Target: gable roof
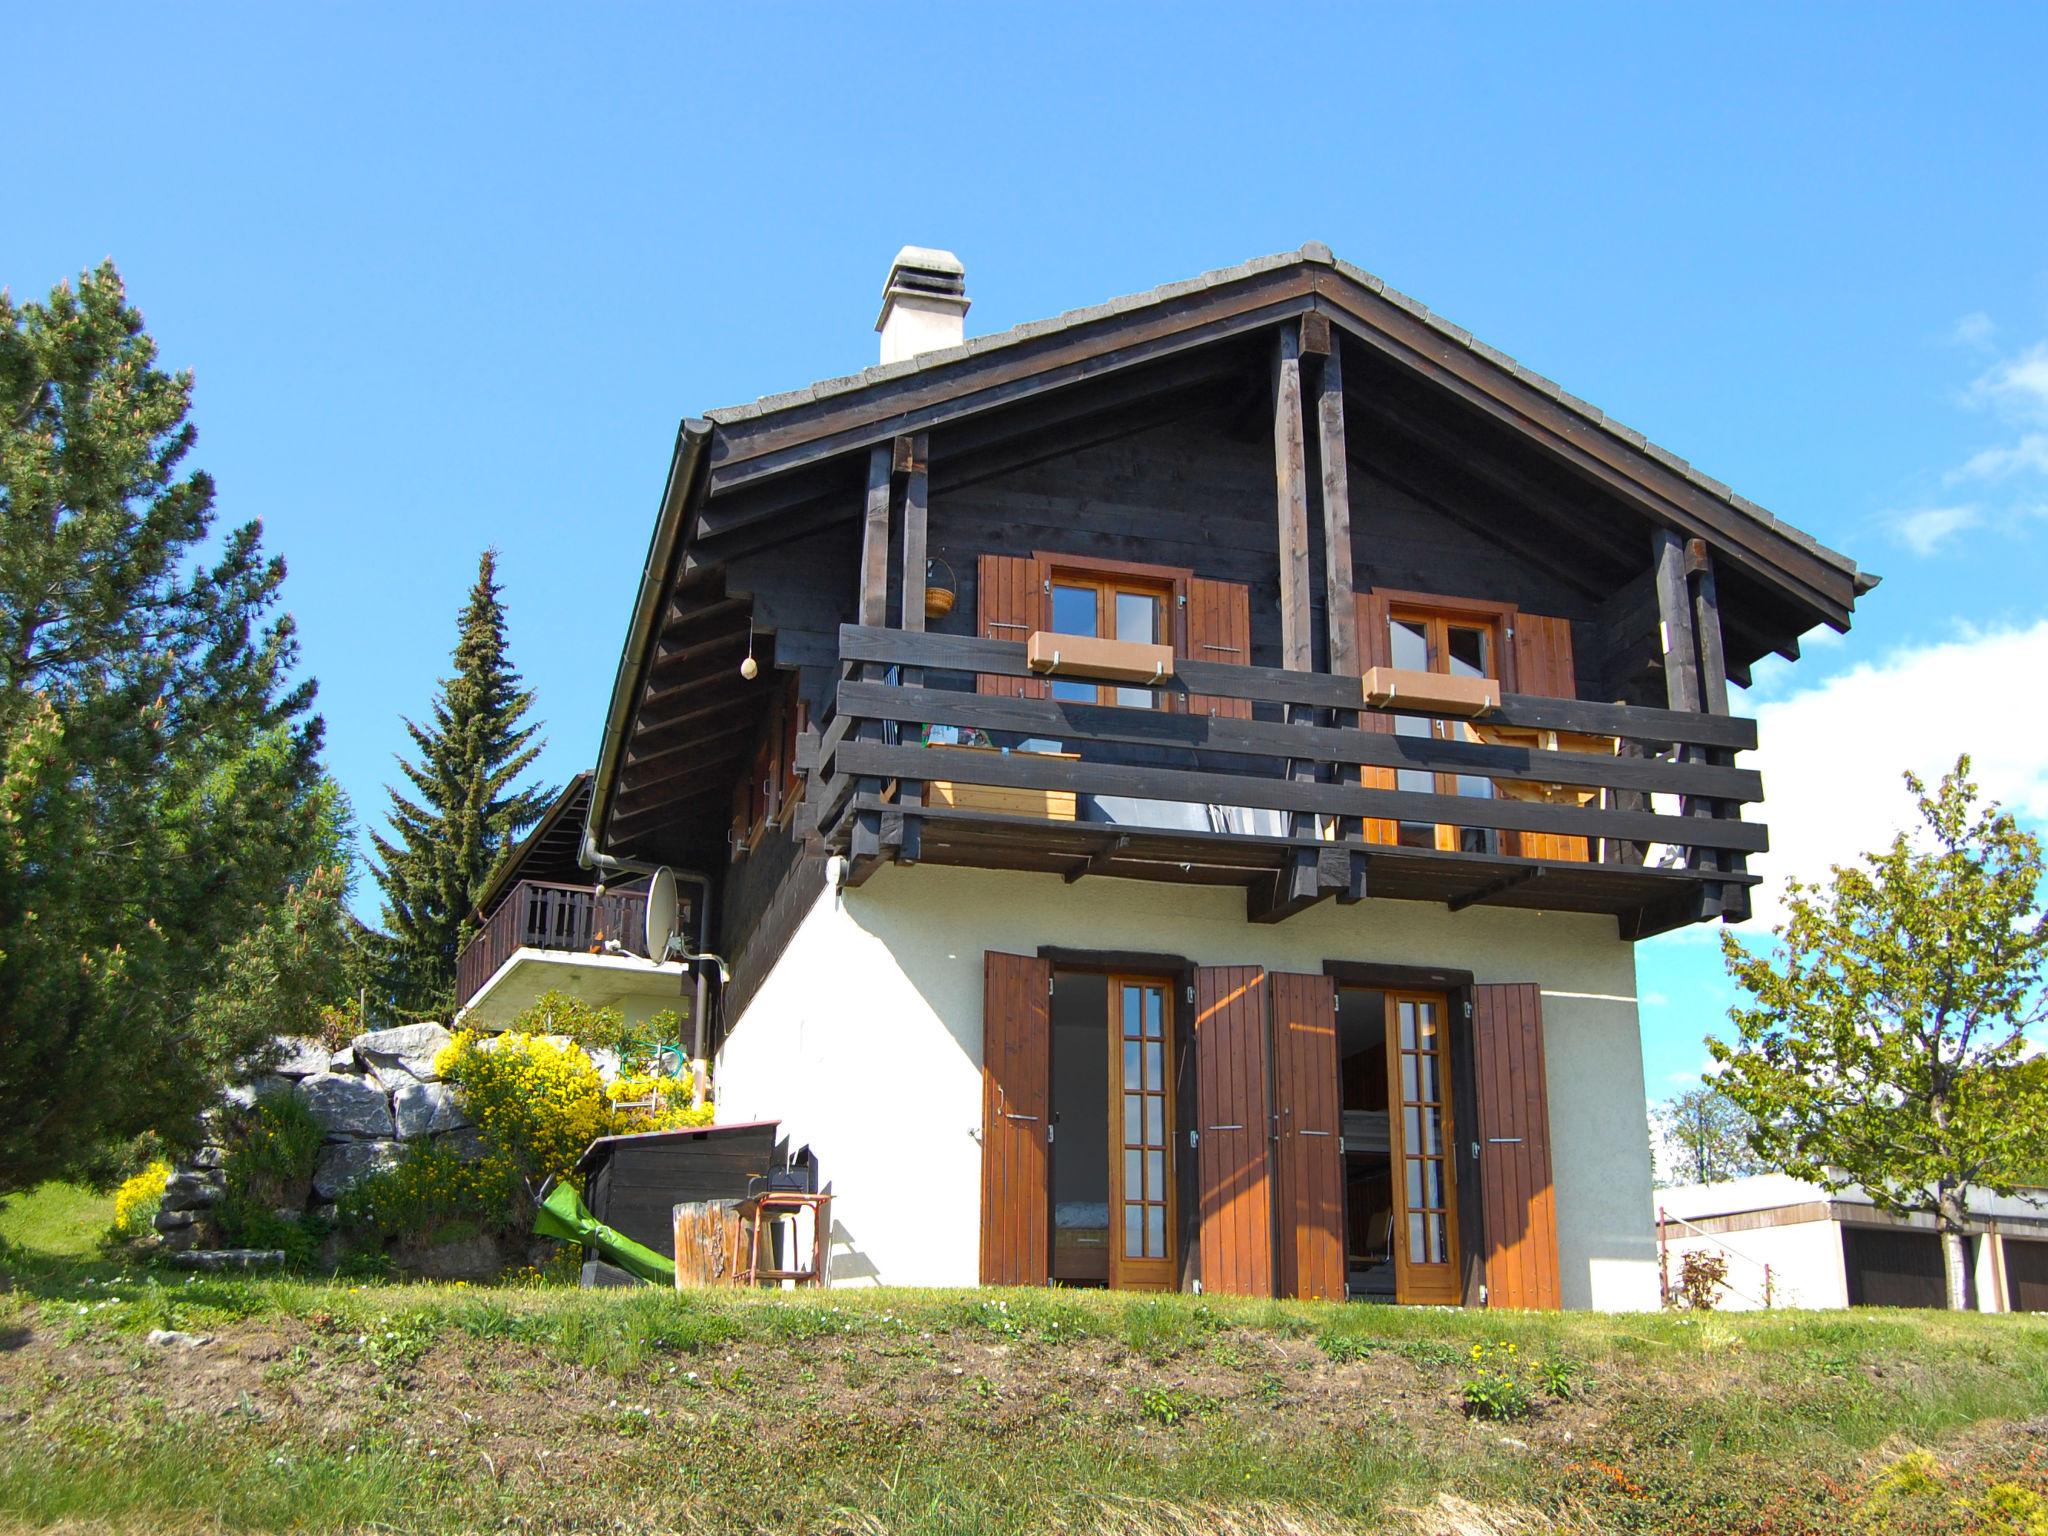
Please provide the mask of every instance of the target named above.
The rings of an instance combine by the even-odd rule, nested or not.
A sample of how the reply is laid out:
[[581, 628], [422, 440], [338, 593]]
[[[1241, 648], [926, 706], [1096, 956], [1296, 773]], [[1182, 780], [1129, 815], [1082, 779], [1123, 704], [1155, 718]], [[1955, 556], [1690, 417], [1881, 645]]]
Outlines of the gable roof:
[[594, 882], [595, 878], [582, 868], [577, 861], [578, 841], [591, 805], [594, 777], [593, 770], [580, 770], [558, 794], [524, 838], [509, 851], [485, 886], [474, 907], [479, 918], [488, 915], [514, 883], [527, 879], [564, 883]]
[[1167, 355], [1311, 310], [1321, 311], [1349, 335], [1443, 384], [1518, 429], [1611, 491], [1637, 501], [1645, 513], [1690, 536], [1701, 537], [1766, 581], [1775, 579], [1820, 621], [1844, 629], [1855, 598], [1878, 583], [1851, 560], [1644, 436], [1316, 242], [1298, 251], [1268, 256], [964, 342], [952, 347], [706, 413], [714, 432], [706, 490], [712, 498], [816, 462]]

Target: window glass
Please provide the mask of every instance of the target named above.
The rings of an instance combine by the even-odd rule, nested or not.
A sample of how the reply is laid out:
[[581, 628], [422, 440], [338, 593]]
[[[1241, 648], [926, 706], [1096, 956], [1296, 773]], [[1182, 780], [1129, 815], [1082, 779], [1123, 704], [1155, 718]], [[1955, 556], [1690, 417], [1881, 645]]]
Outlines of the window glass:
[[1052, 628], [1054, 632], [1094, 636], [1097, 632], [1098, 590], [1091, 586], [1076, 586], [1054, 582], [1052, 589]]
[[1430, 670], [1427, 621], [1395, 618], [1390, 623], [1390, 634], [1392, 665], [1397, 668], [1420, 671]]

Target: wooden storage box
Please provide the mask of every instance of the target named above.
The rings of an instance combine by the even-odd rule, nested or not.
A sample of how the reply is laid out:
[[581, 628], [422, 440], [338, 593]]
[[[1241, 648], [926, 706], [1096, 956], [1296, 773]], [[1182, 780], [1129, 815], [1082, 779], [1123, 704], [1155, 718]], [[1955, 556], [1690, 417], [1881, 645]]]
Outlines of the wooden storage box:
[[1031, 673], [1130, 684], [1159, 685], [1174, 676], [1174, 655], [1167, 645], [1034, 630], [1027, 639], [1027, 662]]
[[1394, 703], [1433, 714], [1465, 718], [1479, 717], [1498, 707], [1501, 699], [1500, 685], [1496, 679], [1455, 677], [1432, 672], [1376, 666], [1367, 669], [1363, 677], [1363, 694], [1368, 705], [1383, 706]]
[[[931, 806], [1071, 822], [1077, 819], [1077, 796], [1075, 791], [1015, 788], [932, 779], [926, 785], [926, 803]], [[1068, 761], [1078, 760], [1078, 753], [1020, 753], [1014, 755]], [[946, 751], [998, 752], [997, 748], [974, 746], [948, 746]]]

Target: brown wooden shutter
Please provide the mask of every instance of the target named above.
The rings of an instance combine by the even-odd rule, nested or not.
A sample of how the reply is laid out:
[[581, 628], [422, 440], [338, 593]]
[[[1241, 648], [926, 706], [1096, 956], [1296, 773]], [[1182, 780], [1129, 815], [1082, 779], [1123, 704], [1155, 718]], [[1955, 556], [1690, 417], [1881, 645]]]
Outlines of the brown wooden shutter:
[[[1513, 691], [1562, 699], [1577, 697], [1571, 629], [1568, 619], [1519, 612], [1512, 620]], [[1519, 851], [1525, 857], [1578, 862], [1589, 861], [1589, 842], [1585, 837], [1524, 832], [1517, 835]]]
[[1323, 975], [1275, 973], [1271, 976], [1273, 1053], [1277, 1123], [1278, 1261], [1280, 1294], [1307, 1299], [1343, 1300], [1346, 1294], [1340, 1084], [1334, 981]]
[[[1047, 627], [1043, 569], [1036, 558], [982, 554], [978, 563], [979, 632], [983, 638], [1022, 642], [1033, 632]], [[977, 693], [1027, 698], [1048, 698], [1049, 686], [1043, 678], [979, 674]]]
[[[1188, 659], [1234, 665], [1251, 665], [1249, 590], [1245, 584], [1191, 577], [1186, 583], [1185, 655]], [[1252, 716], [1250, 700], [1190, 694], [1185, 701], [1190, 714], [1246, 719]]]
[[1196, 974], [1197, 1127], [1199, 1252], [1202, 1283], [1206, 1292], [1260, 1296], [1273, 1295], [1272, 1207], [1265, 973], [1257, 967], [1200, 968]]
[[[1388, 627], [1390, 614], [1388, 600], [1376, 591], [1356, 593], [1361, 670], [1377, 665], [1391, 665], [1391, 648]], [[1365, 819], [1362, 824], [1363, 841], [1373, 844], [1393, 844], [1398, 842], [1398, 828], [1392, 820]], [[1361, 769], [1361, 786], [1369, 789], [1392, 790], [1396, 788], [1395, 769], [1368, 766]], [[1365, 709], [1359, 715], [1360, 729], [1379, 734], [1394, 734], [1393, 716]]]
[[982, 1142], [981, 1279], [983, 1284], [1044, 1285], [1049, 1279], [1048, 1247], [1050, 1226], [1047, 1142], [1050, 1089], [1050, 961], [990, 951], [985, 953], [983, 1028], [984, 1127]]
[[1534, 983], [1476, 985], [1473, 991], [1473, 1040], [1485, 1281], [1489, 1306], [1556, 1310], [1561, 1305], [1555, 1205], [1550, 1156], [1540, 990]]

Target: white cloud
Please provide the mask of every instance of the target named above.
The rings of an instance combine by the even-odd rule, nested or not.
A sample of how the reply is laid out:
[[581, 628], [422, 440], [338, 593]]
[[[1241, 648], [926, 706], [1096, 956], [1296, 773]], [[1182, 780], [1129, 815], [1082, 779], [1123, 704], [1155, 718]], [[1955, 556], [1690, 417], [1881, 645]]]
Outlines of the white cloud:
[[1824, 879], [1830, 868], [1880, 846], [1918, 819], [1900, 775], [1909, 769], [1932, 783], [1966, 751], [1981, 790], [2036, 826], [2048, 823], [2048, 757], [2027, 714], [2036, 679], [2048, 674], [2048, 618], [2026, 627], [1964, 633], [1953, 641], [1902, 650], [1758, 707], [1760, 748], [1753, 761], [1765, 779], [1762, 818], [1769, 824], [1772, 849], [1751, 859], [1751, 868], [1766, 877], [1757, 894], [1755, 930], [1779, 921], [1784, 878]]
[[1942, 544], [1957, 534], [1982, 525], [1982, 513], [1973, 505], [1963, 505], [1926, 508], [1888, 514], [1885, 520], [1892, 535], [1919, 556], [1927, 557], [1936, 553]]
[[2010, 417], [2023, 420], [2048, 420], [2048, 341], [2043, 341], [2017, 356], [1997, 364], [1978, 379], [1972, 387], [1971, 396], [1976, 401], [1988, 403]]
[[2048, 474], [2048, 433], [2026, 433], [2012, 444], [1981, 450], [1944, 478], [1951, 484], [1966, 480], [2000, 480], [2021, 472]]
[[1961, 316], [1956, 322], [1950, 336], [1951, 343], [1976, 348], [1988, 347], [1996, 333], [1996, 325], [1988, 314], [1980, 310]]

